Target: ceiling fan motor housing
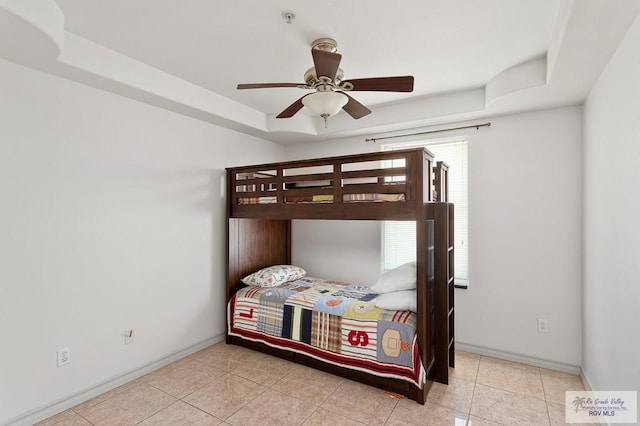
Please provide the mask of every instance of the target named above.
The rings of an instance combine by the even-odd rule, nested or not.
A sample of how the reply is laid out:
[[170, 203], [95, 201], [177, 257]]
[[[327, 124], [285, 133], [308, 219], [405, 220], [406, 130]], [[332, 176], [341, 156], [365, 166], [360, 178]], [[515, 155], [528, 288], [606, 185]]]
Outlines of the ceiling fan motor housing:
[[[319, 82], [315, 67], [311, 67], [305, 72], [304, 76], [304, 80], [308, 87], [315, 87]], [[334, 79], [335, 85], [339, 85], [341, 81], [342, 81], [344, 77], [344, 73], [342, 69], [338, 68], [336, 75]]]
[[337, 43], [334, 39], [330, 38], [320, 38], [312, 41], [312, 49], [320, 50], [325, 51], [332, 53], [337, 52]]

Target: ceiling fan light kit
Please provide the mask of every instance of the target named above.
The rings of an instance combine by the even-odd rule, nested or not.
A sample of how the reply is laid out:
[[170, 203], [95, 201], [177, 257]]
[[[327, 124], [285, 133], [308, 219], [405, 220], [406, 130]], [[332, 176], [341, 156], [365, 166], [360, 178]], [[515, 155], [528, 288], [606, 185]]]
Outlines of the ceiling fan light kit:
[[413, 92], [414, 76], [383, 77], [343, 80], [344, 75], [343, 70], [339, 67], [342, 56], [337, 53], [337, 42], [330, 38], [321, 38], [313, 41], [311, 50], [314, 66], [307, 70], [304, 75], [305, 83], [261, 83], [239, 84], [236, 89], [245, 89], [287, 87], [293, 87], [317, 91], [300, 98], [275, 117], [278, 118], [289, 118], [296, 114], [302, 107], [307, 107], [314, 115], [322, 117], [327, 128], [327, 118], [337, 114], [342, 108], [355, 120], [370, 114], [370, 110], [345, 92], [362, 91]]
[[340, 92], [330, 91], [318, 91], [318, 92], [310, 94], [302, 98], [302, 102], [313, 114], [318, 115], [324, 119], [325, 127], [327, 127], [327, 118], [335, 115], [348, 103], [348, 97], [344, 94]]

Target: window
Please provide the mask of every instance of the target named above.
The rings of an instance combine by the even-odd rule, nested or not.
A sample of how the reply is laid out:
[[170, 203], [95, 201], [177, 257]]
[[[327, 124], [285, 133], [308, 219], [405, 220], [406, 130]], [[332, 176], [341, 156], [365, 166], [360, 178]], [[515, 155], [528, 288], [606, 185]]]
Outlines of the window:
[[[382, 150], [388, 150], [403, 149], [423, 146], [433, 153], [436, 161], [443, 161], [449, 165], [449, 202], [455, 203], [455, 239], [454, 243], [455, 251], [455, 281], [457, 285], [467, 286], [469, 280], [468, 263], [468, 180], [467, 169], [468, 157], [467, 148], [468, 142], [466, 137], [455, 137], [457, 138], [429, 141], [382, 145]], [[382, 246], [383, 269], [388, 270], [407, 262], [414, 260], [416, 251], [415, 222], [409, 221], [383, 221]]]

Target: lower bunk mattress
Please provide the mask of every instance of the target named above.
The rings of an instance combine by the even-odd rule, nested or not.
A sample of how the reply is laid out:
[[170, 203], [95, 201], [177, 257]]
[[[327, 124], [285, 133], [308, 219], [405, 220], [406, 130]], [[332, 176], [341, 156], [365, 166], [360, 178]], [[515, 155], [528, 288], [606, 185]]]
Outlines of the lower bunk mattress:
[[383, 377], [405, 380], [421, 388], [425, 381], [425, 372], [419, 354], [416, 335], [416, 314], [408, 311], [396, 311], [377, 308], [368, 287], [310, 277], [305, 277], [279, 286], [266, 288], [250, 286], [242, 288], [230, 299], [227, 312], [229, 334], [240, 338], [299, 353], [333, 364]]

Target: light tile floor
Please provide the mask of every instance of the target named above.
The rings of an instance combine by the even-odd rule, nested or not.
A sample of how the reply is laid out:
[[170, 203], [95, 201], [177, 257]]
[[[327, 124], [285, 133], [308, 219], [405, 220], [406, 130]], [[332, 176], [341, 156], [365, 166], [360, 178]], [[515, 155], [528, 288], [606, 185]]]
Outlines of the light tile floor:
[[564, 391], [585, 389], [577, 376], [463, 352], [456, 352], [456, 368], [451, 370], [449, 386], [434, 383], [424, 407], [410, 400], [393, 397], [380, 390], [237, 346], [219, 343], [39, 423], [43, 425], [310, 425], [449, 425], [461, 426], [508, 425], [564, 425]]

